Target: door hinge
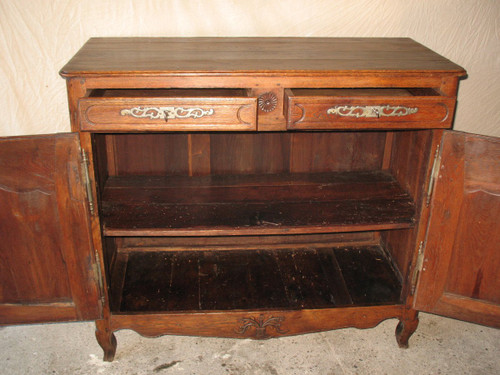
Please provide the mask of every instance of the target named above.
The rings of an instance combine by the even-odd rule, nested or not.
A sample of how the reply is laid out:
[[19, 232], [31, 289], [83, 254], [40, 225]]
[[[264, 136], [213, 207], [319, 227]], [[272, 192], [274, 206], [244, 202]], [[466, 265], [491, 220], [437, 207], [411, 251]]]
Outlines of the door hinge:
[[86, 152], [82, 148], [82, 168], [84, 180], [85, 185], [87, 194], [88, 201], [91, 215], [94, 215], [94, 203], [91, 185], [90, 179], [89, 168], [89, 161]]
[[441, 158], [440, 153], [440, 146], [438, 145], [435, 152], [433, 165], [431, 171], [428, 187], [427, 191], [426, 202], [426, 206], [429, 206], [432, 196], [434, 188], [436, 177], [438, 177]]
[[95, 261], [92, 266], [93, 267], [94, 275], [96, 275], [98, 284], [99, 285], [100, 295], [100, 299], [103, 307], [105, 303], [105, 302], [103, 278], [101, 270], [101, 264], [99, 256], [99, 255], [96, 250], [95, 253]]
[[415, 292], [419, 276], [420, 276], [423, 267], [424, 257], [424, 250], [425, 246], [424, 241], [421, 241], [419, 245], [418, 253], [417, 258], [412, 277], [411, 286], [411, 294], [413, 295]]

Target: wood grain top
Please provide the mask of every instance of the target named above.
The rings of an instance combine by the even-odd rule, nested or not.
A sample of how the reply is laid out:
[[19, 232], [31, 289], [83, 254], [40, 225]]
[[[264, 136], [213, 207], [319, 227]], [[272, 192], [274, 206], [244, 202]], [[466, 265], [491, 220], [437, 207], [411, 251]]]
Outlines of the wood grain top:
[[195, 74], [312, 74], [364, 72], [369, 73], [446, 73], [456, 75], [465, 75], [464, 69], [422, 45], [408, 38], [91, 38], [62, 69], [60, 73], [64, 77], [72, 77], [106, 75], [172, 75]]

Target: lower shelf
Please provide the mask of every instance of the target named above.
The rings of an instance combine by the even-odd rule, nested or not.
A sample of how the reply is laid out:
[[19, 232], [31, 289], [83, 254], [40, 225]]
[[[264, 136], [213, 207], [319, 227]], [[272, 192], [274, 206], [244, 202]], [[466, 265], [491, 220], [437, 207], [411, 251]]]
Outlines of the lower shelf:
[[397, 273], [379, 245], [356, 246], [261, 250], [193, 251], [151, 251], [118, 253], [111, 277], [111, 305], [114, 313], [152, 313], [190, 311], [217, 311], [278, 309], [285, 310], [316, 309], [381, 305], [395, 305], [400, 303], [401, 284]]

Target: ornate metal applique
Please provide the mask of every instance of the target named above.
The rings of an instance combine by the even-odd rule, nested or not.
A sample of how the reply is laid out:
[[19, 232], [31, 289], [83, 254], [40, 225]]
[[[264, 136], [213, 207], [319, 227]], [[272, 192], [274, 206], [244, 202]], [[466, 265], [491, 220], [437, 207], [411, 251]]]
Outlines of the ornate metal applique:
[[363, 117], [368, 118], [393, 117], [400, 117], [410, 115], [418, 112], [418, 108], [412, 108], [401, 106], [392, 106], [388, 105], [376, 106], [360, 106], [340, 105], [328, 109], [326, 114], [336, 115], [344, 117], [354, 117], [359, 118]]
[[166, 120], [171, 119], [180, 119], [191, 118], [195, 119], [207, 116], [213, 115], [215, 112], [213, 108], [208, 109], [198, 108], [167, 107], [136, 107], [128, 109], [122, 109], [120, 113], [123, 117], [128, 115], [137, 118], [164, 119]]
[[269, 337], [266, 332], [267, 327], [271, 327], [278, 333], [283, 334], [288, 331], [281, 330], [281, 323], [286, 319], [283, 317], [271, 317], [267, 319], [264, 319], [264, 315], [261, 314], [258, 319], [252, 317], [240, 319], [242, 324], [240, 328], [234, 331], [239, 334], [244, 334], [249, 328], [254, 327], [255, 329], [255, 339], [264, 339]]

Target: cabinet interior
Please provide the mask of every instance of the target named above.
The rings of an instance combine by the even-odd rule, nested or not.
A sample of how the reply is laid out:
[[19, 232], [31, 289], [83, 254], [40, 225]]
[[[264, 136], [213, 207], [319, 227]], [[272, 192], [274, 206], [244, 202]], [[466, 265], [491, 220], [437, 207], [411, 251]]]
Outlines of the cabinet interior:
[[404, 88], [399, 88], [297, 88], [289, 89], [289, 92], [293, 95], [308, 97], [334, 96], [357, 97], [361, 96], [374, 97], [406, 97], [419, 96], [423, 97], [430, 96], [441, 96], [438, 89], [430, 88]]
[[190, 88], [188, 89], [177, 88], [173, 89], [97, 89], [89, 90], [86, 96], [88, 97], [119, 98], [191, 98], [198, 98], [241, 97], [248, 97], [250, 93], [249, 89], [215, 88], [210, 89], [202, 88], [194, 89]]
[[93, 134], [95, 170], [98, 178], [99, 202], [102, 231], [105, 237], [105, 256], [111, 308], [114, 313], [223, 310], [238, 309], [298, 309], [401, 304], [408, 287], [408, 270], [419, 213], [416, 208], [424, 197], [424, 184], [432, 131], [379, 132], [375, 131], [353, 132], [318, 131], [314, 132], [222, 132], [131, 134]]

